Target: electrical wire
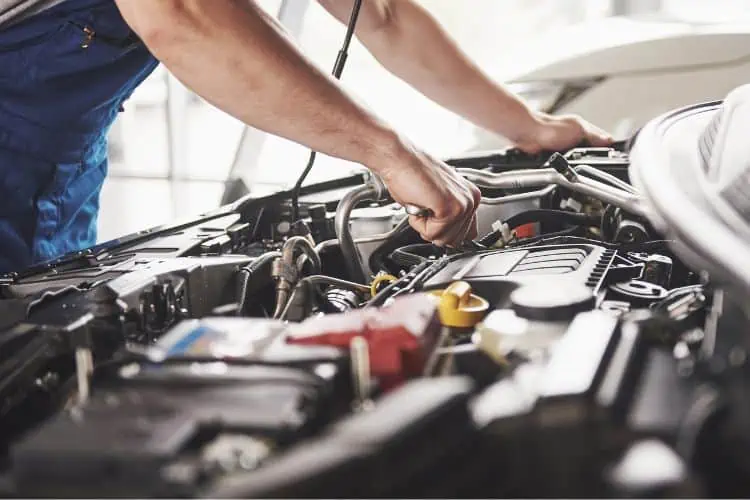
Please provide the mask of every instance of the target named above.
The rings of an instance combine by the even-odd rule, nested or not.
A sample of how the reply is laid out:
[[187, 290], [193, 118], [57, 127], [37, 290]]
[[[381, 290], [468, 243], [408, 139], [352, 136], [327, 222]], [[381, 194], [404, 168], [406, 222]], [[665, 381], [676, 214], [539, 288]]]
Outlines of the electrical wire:
[[[666, 249], [668, 244], [673, 244], [675, 240], [655, 240], [638, 243], [612, 243], [583, 237], [562, 235], [550, 234], [518, 241], [521, 243], [513, 248], [524, 248], [530, 246], [543, 244], [548, 245], [579, 244], [587, 244], [600, 246], [608, 249], [619, 250], [626, 252], [631, 251], [656, 251]], [[572, 228], [576, 230], [579, 228]]]
[[[362, 0], [355, 0], [352, 9], [345, 36], [344, 41], [338, 55], [332, 71], [333, 78], [340, 79], [342, 73], [347, 60], [349, 47], [354, 33], [362, 2]], [[302, 185], [312, 169], [316, 160], [317, 152], [313, 150], [310, 154], [307, 165], [293, 187], [291, 196], [292, 210], [292, 217], [293, 221], [299, 220], [299, 199]]]
[[[572, 227], [556, 232], [512, 241], [507, 244], [505, 248], [508, 249], [519, 249], [544, 244], [555, 244], [554, 242], [559, 239], [568, 238], [574, 238], [576, 233], [581, 229], [577, 225], [576, 227]], [[586, 240], [587, 243], [594, 244], [596, 240], [589, 240], [585, 238], [580, 238]]]

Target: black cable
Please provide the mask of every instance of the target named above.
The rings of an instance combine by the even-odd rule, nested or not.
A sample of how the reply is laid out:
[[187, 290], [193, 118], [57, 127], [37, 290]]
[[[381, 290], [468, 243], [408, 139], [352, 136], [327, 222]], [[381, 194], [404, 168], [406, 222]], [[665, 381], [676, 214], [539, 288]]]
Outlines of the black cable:
[[409, 267], [415, 266], [430, 260], [430, 257], [437, 257], [436, 252], [440, 250], [439, 248], [431, 244], [421, 244], [407, 245], [397, 249], [390, 255], [390, 258], [399, 265]]
[[[526, 224], [533, 223], [542, 223], [546, 222], [550, 223], [559, 222], [578, 225], [593, 224], [599, 224], [600, 217], [593, 216], [586, 214], [558, 210], [536, 209], [518, 213], [508, 218], [505, 222], [511, 230]], [[489, 247], [495, 244], [502, 237], [502, 232], [498, 230], [494, 230], [477, 241], [483, 245]]]
[[247, 306], [247, 299], [250, 282], [254, 274], [261, 268], [272, 264], [274, 260], [281, 257], [281, 252], [276, 251], [265, 253], [247, 265], [240, 269], [240, 279], [237, 302], [238, 306], [237, 311], [237, 316], [244, 316]]
[[[355, 0], [351, 13], [346, 32], [343, 44], [339, 52], [332, 71], [332, 75], [337, 79], [340, 79], [342, 73], [347, 60], [349, 47], [354, 33], [362, 2], [362, 0]], [[292, 189], [291, 199], [292, 205], [292, 219], [294, 223], [299, 219], [299, 199], [302, 185], [312, 169], [317, 155], [316, 151], [312, 150], [305, 168]]]
[[[520, 240], [518, 245], [512, 246], [513, 249], [525, 248], [530, 246], [547, 245], [586, 244], [594, 245], [614, 250], [619, 250], [623, 252], [635, 251], [650, 252], [654, 252], [661, 251], [668, 248], [667, 245], [674, 242], [673, 240], [655, 240], [638, 243], [611, 243], [589, 238], [553, 233], [523, 240]], [[579, 228], [572, 228], [576, 230]]]
[[[506, 247], [508, 249], [512, 249], [523, 248], [529, 246], [533, 246], [541, 242], [547, 242], [547, 240], [571, 237], [575, 237], [576, 233], [581, 229], [578, 227], [572, 227], [560, 231], [521, 239], [509, 243]], [[592, 244], [597, 240], [591, 240]]]

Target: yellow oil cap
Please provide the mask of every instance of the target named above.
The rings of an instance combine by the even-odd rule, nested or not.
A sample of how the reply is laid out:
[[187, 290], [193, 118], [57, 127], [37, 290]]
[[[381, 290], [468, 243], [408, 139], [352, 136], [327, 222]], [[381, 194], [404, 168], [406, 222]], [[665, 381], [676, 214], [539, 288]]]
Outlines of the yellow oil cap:
[[469, 283], [462, 281], [458, 281], [451, 284], [447, 289], [441, 290], [434, 290], [429, 293], [439, 299], [439, 303], [438, 307], [440, 320], [444, 326], [458, 328], [468, 328], [473, 327], [481, 321], [489, 308], [489, 303], [482, 297], [472, 294], [472, 289]]

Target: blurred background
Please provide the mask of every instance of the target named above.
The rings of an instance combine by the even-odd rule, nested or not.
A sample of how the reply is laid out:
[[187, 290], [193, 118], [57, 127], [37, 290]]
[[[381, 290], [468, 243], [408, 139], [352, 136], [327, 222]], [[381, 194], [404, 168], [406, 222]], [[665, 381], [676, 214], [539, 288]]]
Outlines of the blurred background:
[[[498, 81], [508, 82], [537, 108], [554, 112], [576, 112], [625, 139], [650, 117], [680, 105], [721, 98], [729, 89], [750, 80], [750, 0], [422, 0], [422, 4], [434, 14], [464, 50]], [[309, 152], [303, 147], [250, 128], [200, 100], [160, 67], [127, 103], [110, 134], [110, 172], [102, 193], [99, 237], [101, 241], [210, 210], [232, 199], [226, 188], [231, 185], [233, 193], [290, 187], [305, 165]], [[412, 140], [435, 155], [446, 157], [472, 151], [500, 148], [507, 144], [503, 139], [481, 130], [434, 104], [383, 70], [360, 45], [354, 42], [343, 78], [344, 86]], [[313, 0], [259, 0], [264, 9], [278, 17], [296, 39], [304, 52], [327, 73], [331, 69], [345, 30]], [[320, 155], [308, 183], [345, 174], [362, 167]]]

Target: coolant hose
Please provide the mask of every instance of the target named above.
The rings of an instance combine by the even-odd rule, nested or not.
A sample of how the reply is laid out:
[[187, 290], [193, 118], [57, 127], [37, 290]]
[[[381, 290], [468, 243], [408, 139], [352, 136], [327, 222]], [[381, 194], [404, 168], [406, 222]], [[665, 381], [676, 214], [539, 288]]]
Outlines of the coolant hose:
[[340, 246], [350, 279], [355, 282], [365, 284], [368, 280], [366, 268], [351, 233], [350, 224], [351, 213], [358, 204], [369, 201], [371, 202], [380, 200], [385, 192], [385, 187], [380, 179], [376, 176], [372, 176], [366, 184], [350, 191], [343, 197], [338, 206], [335, 217], [335, 230]]

